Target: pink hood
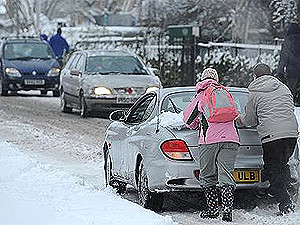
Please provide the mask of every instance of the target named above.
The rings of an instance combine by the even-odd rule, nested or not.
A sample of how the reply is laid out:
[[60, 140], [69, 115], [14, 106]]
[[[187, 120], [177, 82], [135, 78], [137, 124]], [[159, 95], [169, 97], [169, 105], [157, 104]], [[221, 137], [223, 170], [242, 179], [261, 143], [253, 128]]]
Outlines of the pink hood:
[[198, 92], [205, 90], [209, 85], [214, 84], [218, 84], [218, 82], [212, 79], [206, 79], [202, 81], [201, 81], [196, 84], [196, 90], [195, 88], [196, 93], [200, 93]]

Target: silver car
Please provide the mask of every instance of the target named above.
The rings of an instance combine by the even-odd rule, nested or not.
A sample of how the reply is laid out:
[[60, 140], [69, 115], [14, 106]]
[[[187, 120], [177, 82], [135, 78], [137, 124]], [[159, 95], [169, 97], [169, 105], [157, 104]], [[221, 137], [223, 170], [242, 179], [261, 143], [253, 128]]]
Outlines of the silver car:
[[114, 50], [96, 50], [92, 51], [86, 50], [74, 52], [68, 61], [61, 73], [60, 88], [60, 108], [62, 112], [71, 112], [73, 108], [79, 109], [82, 117], [87, 116], [92, 111], [111, 111], [122, 108], [129, 108], [141, 95], [159, 88], [160, 82], [159, 78], [152, 73], [138, 56], [130, 52]]
[[[182, 111], [190, 101], [195, 92], [194, 88], [190, 87], [165, 88], [158, 92], [151, 92], [141, 97], [127, 113], [120, 110], [114, 112], [109, 116], [113, 121], [107, 129], [103, 147], [105, 159], [104, 167], [107, 184], [116, 188], [120, 192], [124, 191], [127, 184], [132, 185], [138, 192], [139, 200], [142, 206], [158, 211], [163, 205], [163, 193], [173, 191], [190, 191], [201, 190], [199, 183], [199, 166], [198, 137], [197, 132], [186, 128], [184, 124]], [[241, 143], [235, 163], [234, 176], [238, 189], [252, 189], [261, 192], [269, 187], [269, 182], [264, 180], [263, 169], [262, 149], [256, 128], [240, 127], [238, 131]], [[290, 161], [290, 165], [292, 178], [291, 185], [294, 189], [294, 194], [298, 195], [299, 177], [299, 152], [298, 147]], [[239, 112], [242, 113], [248, 96], [248, 90], [243, 88], [228, 88], [232, 94]]]

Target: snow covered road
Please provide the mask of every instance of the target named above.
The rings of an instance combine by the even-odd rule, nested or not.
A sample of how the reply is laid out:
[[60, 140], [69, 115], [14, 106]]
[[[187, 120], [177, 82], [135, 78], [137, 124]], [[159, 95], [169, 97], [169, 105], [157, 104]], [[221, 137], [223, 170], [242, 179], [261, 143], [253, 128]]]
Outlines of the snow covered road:
[[0, 209], [0, 225], [58, 225], [77, 224], [86, 225], [95, 224], [120, 225], [118, 224], [169, 225], [174, 224], [170, 217], [157, 214], [149, 210], [144, 209], [138, 205], [126, 200], [115, 194], [113, 190], [109, 188], [105, 188], [101, 190], [96, 189], [83, 179], [73, 175], [63, 172], [48, 164], [42, 164], [29, 158], [18, 149], [4, 142], [0, 142]]
[[[109, 123], [108, 119], [98, 118], [81, 119], [77, 114], [63, 114], [59, 112], [59, 98], [43, 97], [28, 94], [21, 96], [0, 97], [0, 225], [90, 225], [98, 225], [118, 224], [122, 225], [141, 224], [158, 225], [181, 224], [186, 225], [223, 224], [220, 219], [208, 220], [200, 220], [197, 199], [190, 201], [185, 197], [176, 199], [171, 196], [167, 197], [163, 212], [159, 214], [144, 209], [135, 203], [136, 198], [135, 193], [131, 190], [122, 197], [118, 195], [111, 189], [104, 186], [103, 167], [101, 146], [105, 129]], [[300, 205], [298, 204], [295, 213], [281, 217], [275, 217], [276, 205], [260, 203], [256, 208], [250, 210], [242, 207], [234, 210], [233, 224], [251, 224], [255, 225], [262, 224], [300, 224]]]

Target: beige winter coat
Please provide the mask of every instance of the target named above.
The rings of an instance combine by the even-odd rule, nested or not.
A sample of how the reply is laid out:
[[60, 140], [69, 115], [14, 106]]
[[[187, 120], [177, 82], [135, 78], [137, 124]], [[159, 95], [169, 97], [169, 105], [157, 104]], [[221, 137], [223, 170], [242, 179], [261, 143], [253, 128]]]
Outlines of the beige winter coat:
[[248, 87], [250, 93], [245, 109], [245, 113], [240, 117], [243, 124], [247, 126], [257, 126], [257, 129], [262, 142], [264, 143], [283, 138], [298, 137], [298, 126], [294, 111], [293, 97], [287, 86], [281, 83], [276, 77], [264, 75], [254, 80]]

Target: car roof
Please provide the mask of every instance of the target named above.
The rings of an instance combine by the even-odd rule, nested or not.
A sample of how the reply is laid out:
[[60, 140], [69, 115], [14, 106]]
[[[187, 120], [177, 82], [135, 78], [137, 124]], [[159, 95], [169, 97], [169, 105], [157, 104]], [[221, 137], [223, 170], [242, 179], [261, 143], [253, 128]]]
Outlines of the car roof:
[[[163, 88], [160, 93], [161, 97], [163, 97], [171, 93], [181, 92], [190, 91], [194, 92], [195, 90], [195, 86], [188, 86], [184, 87], [175, 87]], [[249, 92], [247, 88], [239, 87], [227, 87], [228, 90], [232, 92], [244, 92], [248, 93]]]
[[44, 41], [37, 37], [15, 37], [11, 36], [13, 37], [7, 36], [9, 37], [3, 37], [2, 40], [6, 43], [44, 43]]
[[80, 50], [73, 53], [84, 53], [88, 55], [89, 56], [137, 56], [134, 53], [122, 50]]

